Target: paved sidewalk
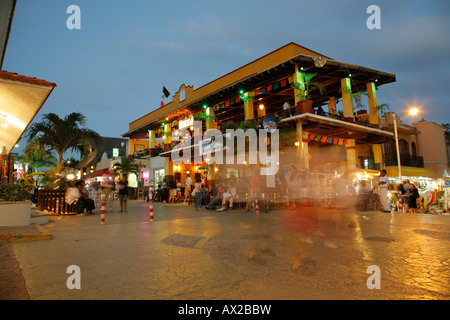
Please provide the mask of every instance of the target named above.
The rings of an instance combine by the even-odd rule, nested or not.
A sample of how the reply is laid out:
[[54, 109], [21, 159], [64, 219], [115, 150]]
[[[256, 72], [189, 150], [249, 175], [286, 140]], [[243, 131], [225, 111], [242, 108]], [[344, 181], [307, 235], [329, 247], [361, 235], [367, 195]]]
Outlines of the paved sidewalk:
[[[450, 217], [433, 215], [338, 211], [332, 213], [321, 211], [314, 231], [311, 235], [312, 243], [303, 243], [300, 233], [290, 232], [291, 225], [285, 223], [286, 211], [273, 211], [268, 214], [247, 213], [240, 211], [223, 212], [207, 211], [197, 212], [186, 204], [154, 205], [154, 222], [149, 221], [148, 204], [142, 201], [130, 201], [127, 213], [107, 213], [105, 226], [100, 224], [100, 215], [52, 217], [50, 223], [44, 226], [54, 237], [50, 240], [1, 244], [0, 249], [10, 246], [5, 255], [14, 256], [27, 288], [17, 278], [18, 292], [27, 293], [32, 300], [51, 299], [106, 299], [233, 300], [349, 299], [450, 299], [450, 254]], [[366, 283], [369, 275], [366, 268], [376, 264], [381, 270], [381, 289], [369, 290]], [[81, 289], [68, 289], [67, 280], [72, 274], [67, 272], [68, 266], [77, 265], [81, 273]], [[325, 234], [337, 248], [325, 245]], [[13, 295], [1, 296], [0, 290], [0, 299], [16, 299]], [[0, 268], [0, 279], [4, 276], [5, 268]], [[301, 253], [302, 260], [295, 259]]]

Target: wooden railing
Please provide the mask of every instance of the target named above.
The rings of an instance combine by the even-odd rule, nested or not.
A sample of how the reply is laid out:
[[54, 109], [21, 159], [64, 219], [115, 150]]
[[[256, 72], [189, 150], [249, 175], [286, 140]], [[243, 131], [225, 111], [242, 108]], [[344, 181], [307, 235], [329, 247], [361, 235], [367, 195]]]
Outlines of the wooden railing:
[[38, 207], [41, 211], [56, 215], [73, 214], [77, 214], [77, 207], [75, 204], [69, 205], [65, 202], [65, 190], [38, 190]]

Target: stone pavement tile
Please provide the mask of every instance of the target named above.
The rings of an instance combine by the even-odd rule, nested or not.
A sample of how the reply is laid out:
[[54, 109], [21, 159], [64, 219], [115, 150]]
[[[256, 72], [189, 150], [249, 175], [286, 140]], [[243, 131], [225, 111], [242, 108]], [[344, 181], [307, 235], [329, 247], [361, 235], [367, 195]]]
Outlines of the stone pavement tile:
[[25, 280], [20, 269], [15, 257], [14, 253], [9, 243], [0, 243], [0, 300], [29, 300], [30, 298], [26, 286]]
[[[448, 249], [450, 245], [444, 232], [450, 232], [450, 222], [437, 216], [402, 215], [352, 212], [339, 214], [338, 218], [324, 219], [317, 225], [327, 232], [338, 248], [334, 249], [324, 247], [325, 239], [319, 235], [312, 236], [313, 243], [302, 244], [300, 234], [285, 233], [281, 211], [275, 211], [268, 215], [239, 212], [197, 212], [185, 205], [155, 205], [155, 222], [149, 223], [147, 205], [140, 201], [130, 201], [127, 214], [117, 213], [108, 214], [105, 225], [100, 225], [100, 215], [56, 218], [45, 227], [55, 236], [53, 240], [28, 243], [16, 243], [12, 246], [25, 276], [31, 299], [150, 299], [216, 299], [220, 300], [261, 299], [277, 300], [308, 299], [449, 299]], [[381, 270], [382, 290], [368, 290], [366, 267], [377, 264]], [[69, 290], [66, 285], [68, 266], [75, 264], [81, 268], [81, 290]], [[301, 266], [293, 270], [293, 262], [302, 247], [306, 258]], [[250, 250], [257, 252], [255, 256], [249, 260]], [[413, 232], [417, 229], [442, 232]]]

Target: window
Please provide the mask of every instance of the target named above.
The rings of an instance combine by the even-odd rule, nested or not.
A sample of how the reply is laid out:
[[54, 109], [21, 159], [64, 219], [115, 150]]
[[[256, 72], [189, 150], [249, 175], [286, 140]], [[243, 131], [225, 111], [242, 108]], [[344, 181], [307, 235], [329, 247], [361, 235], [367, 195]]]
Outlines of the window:
[[399, 148], [400, 154], [410, 154], [409, 149], [409, 145], [407, 141], [403, 139], [402, 139], [400, 140], [399, 141]]
[[164, 182], [165, 173], [165, 169], [158, 169], [154, 170], [154, 175], [155, 185], [160, 184], [162, 185], [163, 180]]
[[413, 141], [411, 145], [412, 151], [412, 155], [417, 156], [417, 152], [416, 143], [414, 142]]

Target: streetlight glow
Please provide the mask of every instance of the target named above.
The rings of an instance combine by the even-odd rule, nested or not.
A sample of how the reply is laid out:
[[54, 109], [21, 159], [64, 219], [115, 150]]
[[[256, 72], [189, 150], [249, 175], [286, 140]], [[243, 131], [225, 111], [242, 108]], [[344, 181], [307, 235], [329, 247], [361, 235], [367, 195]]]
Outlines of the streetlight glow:
[[[402, 180], [401, 159], [401, 157], [399, 147], [399, 141], [397, 125], [396, 116], [394, 116], [394, 126], [395, 140], [396, 146], [397, 160], [399, 179], [401, 183]], [[415, 107], [413, 107], [408, 111], [399, 116], [399, 118], [404, 115], [408, 115], [413, 116], [418, 114], [419, 113], [419, 109]]]

